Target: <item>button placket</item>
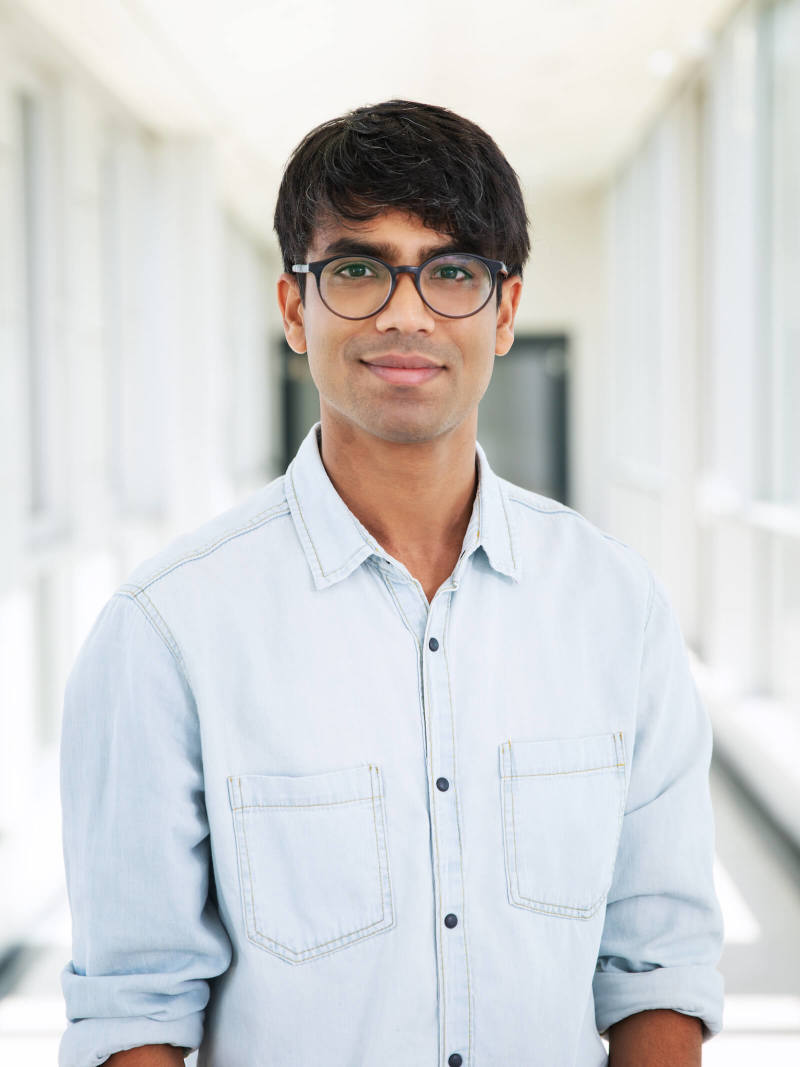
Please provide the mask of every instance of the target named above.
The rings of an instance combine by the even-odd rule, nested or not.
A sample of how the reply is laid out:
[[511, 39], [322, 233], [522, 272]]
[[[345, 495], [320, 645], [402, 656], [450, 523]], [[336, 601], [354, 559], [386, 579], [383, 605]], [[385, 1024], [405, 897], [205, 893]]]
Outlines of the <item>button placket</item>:
[[456, 583], [451, 580], [438, 590], [428, 606], [420, 582], [395, 581], [391, 583], [408, 624], [415, 628], [420, 656], [422, 681], [422, 713], [426, 744], [430, 829], [432, 840], [434, 907], [440, 918], [435, 930], [439, 990], [440, 1066], [469, 1064], [471, 1006], [463, 900], [463, 875], [454, 760], [453, 718], [445, 643], [446, 626]]
[[423, 645], [424, 688], [432, 763], [440, 774], [432, 798], [432, 819], [438, 858], [440, 933], [440, 965], [442, 969], [441, 1004], [441, 1063], [448, 1063], [456, 1055], [459, 1063], [469, 1063], [471, 1005], [464, 914], [461, 838], [457, 806], [453, 720], [445, 640], [449, 612], [453, 604], [453, 582], [438, 590], [430, 606], [426, 629], [427, 643]]

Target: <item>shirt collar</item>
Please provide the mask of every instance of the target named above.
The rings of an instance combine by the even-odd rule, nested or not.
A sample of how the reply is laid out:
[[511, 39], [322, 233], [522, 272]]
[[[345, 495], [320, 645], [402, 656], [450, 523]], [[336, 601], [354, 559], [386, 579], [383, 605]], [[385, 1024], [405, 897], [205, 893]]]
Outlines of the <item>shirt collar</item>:
[[[318, 421], [311, 427], [286, 471], [285, 484], [287, 499], [298, 536], [305, 552], [317, 589], [322, 589], [346, 577], [371, 555], [391, 565], [396, 563], [346, 505], [334, 487], [322, 462], [318, 435], [322, 423]], [[481, 445], [476, 441], [479, 482], [472, 513], [464, 539], [464, 550], [469, 555], [481, 546], [495, 571], [519, 581], [519, 559], [510, 521], [506, 486], [491, 468]]]

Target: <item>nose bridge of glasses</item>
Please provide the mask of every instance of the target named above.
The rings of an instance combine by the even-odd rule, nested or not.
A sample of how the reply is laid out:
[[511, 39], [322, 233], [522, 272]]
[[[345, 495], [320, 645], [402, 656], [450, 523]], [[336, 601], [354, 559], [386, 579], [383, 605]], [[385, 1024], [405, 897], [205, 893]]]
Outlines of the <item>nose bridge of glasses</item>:
[[399, 265], [395, 267], [396, 275], [396, 280], [391, 300], [394, 300], [398, 290], [403, 281], [403, 275], [407, 276], [407, 284], [415, 294], [420, 303], [425, 306], [419, 287], [420, 277], [419, 268], [412, 265]]

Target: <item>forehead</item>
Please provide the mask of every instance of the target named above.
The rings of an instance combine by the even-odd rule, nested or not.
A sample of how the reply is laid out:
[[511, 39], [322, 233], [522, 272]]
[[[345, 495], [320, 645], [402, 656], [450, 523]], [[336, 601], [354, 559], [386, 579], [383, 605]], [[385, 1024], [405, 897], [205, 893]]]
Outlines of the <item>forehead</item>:
[[453, 235], [427, 226], [416, 214], [392, 209], [384, 209], [374, 219], [359, 221], [326, 216], [315, 227], [309, 252], [311, 258], [319, 258], [340, 252], [355, 251], [364, 254], [370, 251], [375, 255], [390, 262], [408, 261], [408, 256], [432, 255], [438, 250], [455, 248]]

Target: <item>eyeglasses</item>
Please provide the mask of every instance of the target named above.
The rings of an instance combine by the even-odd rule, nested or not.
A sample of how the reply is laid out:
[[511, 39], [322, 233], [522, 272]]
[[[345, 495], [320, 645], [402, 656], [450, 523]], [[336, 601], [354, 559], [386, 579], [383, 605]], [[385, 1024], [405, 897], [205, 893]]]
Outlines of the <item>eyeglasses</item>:
[[498, 281], [498, 273], [508, 276], [508, 269], [503, 262], [472, 254], [449, 253], [433, 256], [417, 267], [406, 265], [394, 267], [379, 259], [367, 256], [336, 256], [306, 264], [293, 264], [292, 271], [296, 273], [312, 273], [316, 279], [319, 294], [326, 307], [335, 314], [346, 319], [364, 319], [376, 314], [383, 309], [392, 297], [401, 273], [411, 274], [418, 293], [427, 307], [437, 314], [453, 318], [469, 317], [480, 311], [488, 302]]

